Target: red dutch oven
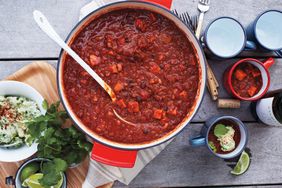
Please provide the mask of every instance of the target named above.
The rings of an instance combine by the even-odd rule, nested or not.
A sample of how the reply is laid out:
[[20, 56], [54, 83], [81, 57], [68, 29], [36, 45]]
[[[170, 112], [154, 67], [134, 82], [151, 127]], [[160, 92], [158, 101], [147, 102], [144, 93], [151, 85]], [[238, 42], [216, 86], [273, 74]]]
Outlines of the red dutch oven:
[[[256, 59], [250, 58], [244, 58], [246, 59], [242, 59], [227, 68], [224, 74], [224, 86], [228, 92], [229, 93], [235, 97], [241, 100], [250, 101], [255, 101], [259, 99], [265, 95], [269, 88], [270, 84], [270, 75], [268, 70], [274, 63], [275, 62], [273, 58], [268, 58], [266, 61], [262, 62]], [[254, 66], [258, 68], [261, 74], [262, 78], [262, 86], [258, 93], [253, 96], [248, 98], [240, 96], [234, 89], [233, 85], [232, 84], [232, 77], [234, 73], [234, 71], [238, 65], [242, 64], [245, 63], [250, 63]]]
[[108, 140], [100, 136], [83, 124], [73, 111], [65, 95], [62, 76], [63, 74], [63, 63], [67, 55], [65, 51], [61, 51], [58, 63], [57, 72], [57, 76], [58, 88], [62, 103], [69, 115], [77, 126], [81, 130], [94, 140], [94, 146], [92, 151], [91, 158], [99, 162], [109, 165], [127, 168], [130, 168], [134, 166], [138, 150], [140, 150], [158, 145], [167, 141], [174, 137], [184, 129], [188, 124], [196, 113], [202, 101], [205, 89], [206, 77], [205, 57], [202, 49], [198, 41], [191, 30], [176, 16], [170, 12], [167, 8], [169, 8], [171, 4], [171, 0], [149, 0], [152, 2], [136, 1], [125, 1], [113, 3], [102, 7], [94, 11], [78, 23], [71, 32], [65, 42], [70, 45], [77, 35], [79, 31], [96, 18], [101, 15], [112, 11], [126, 8], [141, 9], [155, 12], [167, 18], [175, 23], [179, 29], [183, 31], [187, 37], [187, 38], [193, 45], [195, 49], [199, 64], [199, 68], [200, 82], [198, 88], [197, 95], [191, 110], [177, 127], [171, 132], [161, 138], [146, 143], [138, 144], [131, 144], [119, 143]]

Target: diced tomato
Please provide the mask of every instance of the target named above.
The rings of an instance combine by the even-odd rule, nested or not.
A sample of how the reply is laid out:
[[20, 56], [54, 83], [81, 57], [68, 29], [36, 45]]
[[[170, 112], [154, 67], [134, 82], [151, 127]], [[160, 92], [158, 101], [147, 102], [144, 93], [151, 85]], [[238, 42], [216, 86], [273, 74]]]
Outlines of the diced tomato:
[[83, 77], [87, 76], [91, 76], [87, 73], [89, 72], [83, 71], [80, 73]]
[[128, 111], [131, 112], [139, 112], [140, 111], [139, 107], [139, 103], [135, 101], [131, 101], [129, 102], [128, 103]]
[[158, 54], [157, 57], [157, 59], [161, 61], [165, 59], [165, 55], [163, 54]]
[[179, 96], [184, 99], [186, 99], [188, 97], [188, 93], [185, 91], [181, 91], [183, 92], [180, 92]]
[[257, 90], [257, 87], [253, 86], [251, 86], [248, 90], [249, 97], [250, 95], [251, 97], [255, 95]]
[[120, 73], [122, 70], [122, 65], [123, 64], [119, 63], [117, 65], [117, 69]]
[[144, 21], [140, 19], [136, 19], [135, 21], [135, 25], [137, 29], [143, 32], [147, 29], [146, 28]]
[[109, 50], [108, 53], [108, 55], [114, 56], [115, 54], [116, 53], [112, 50]]
[[149, 98], [150, 94], [149, 92], [145, 90], [141, 90], [140, 93], [140, 97], [141, 95], [142, 100], [145, 100]]
[[161, 70], [159, 66], [155, 63], [150, 63], [151, 67], [150, 66], [150, 71], [156, 74], [158, 74], [160, 71]]
[[172, 37], [170, 35], [166, 34], [161, 34], [160, 36], [160, 40], [166, 44], [170, 43], [172, 41]]
[[240, 81], [244, 79], [247, 75], [243, 70], [239, 69], [237, 70], [236, 70], [235, 74], [235, 78]]
[[120, 108], [126, 108], [126, 104], [123, 99], [119, 99], [121, 100], [117, 100], [116, 103]]
[[261, 72], [259, 71], [253, 70], [252, 73], [253, 77], [257, 77], [261, 76]]
[[169, 108], [167, 112], [168, 114], [173, 115], [177, 115], [177, 107], [169, 107]]
[[152, 13], [150, 13], [149, 16], [152, 21], [156, 21], [156, 16]]
[[79, 83], [85, 84], [83, 85], [87, 84], [87, 80], [83, 79], [79, 81], [81, 82]]
[[155, 110], [154, 111], [153, 118], [154, 116], [154, 118], [159, 120], [163, 118], [161, 117], [163, 117], [165, 112], [161, 109], [157, 109]]
[[120, 46], [123, 46], [125, 43], [125, 38], [123, 37], [118, 38], [118, 41], [117, 41]]
[[124, 86], [121, 82], [117, 82], [114, 87], [114, 91], [118, 92], [122, 90], [124, 87]]
[[110, 65], [109, 69], [111, 73], [118, 73], [118, 69], [117, 65], [113, 64], [115, 65]]
[[97, 56], [92, 54], [93, 55], [90, 55], [89, 59], [91, 67], [92, 66], [98, 65], [101, 61], [101, 58]]

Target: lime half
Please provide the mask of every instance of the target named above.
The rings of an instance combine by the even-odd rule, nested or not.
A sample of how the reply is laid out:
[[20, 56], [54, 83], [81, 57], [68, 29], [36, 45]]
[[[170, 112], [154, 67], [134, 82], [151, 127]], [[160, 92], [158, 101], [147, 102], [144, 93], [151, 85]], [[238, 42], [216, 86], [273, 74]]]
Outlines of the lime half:
[[44, 188], [44, 187], [40, 185], [39, 180], [40, 179], [44, 176], [43, 175], [42, 173], [37, 173], [32, 175], [23, 182], [22, 186], [30, 188]]
[[234, 168], [231, 172], [231, 174], [236, 175], [240, 175], [246, 172], [248, 169], [250, 165], [250, 158], [248, 154], [244, 151], [243, 151], [239, 159], [239, 160]]
[[21, 182], [23, 182], [29, 177], [39, 171], [40, 167], [39, 163], [35, 162], [31, 162], [33, 163], [28, 164], [23, 168], [21, 172], [20, 177]]

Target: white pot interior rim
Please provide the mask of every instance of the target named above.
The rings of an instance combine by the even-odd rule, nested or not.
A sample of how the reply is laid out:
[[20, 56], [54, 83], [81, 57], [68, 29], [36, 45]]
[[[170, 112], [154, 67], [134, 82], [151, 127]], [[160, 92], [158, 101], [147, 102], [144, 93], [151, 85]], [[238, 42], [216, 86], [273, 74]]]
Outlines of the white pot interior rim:
[[137, 150], [155, 146], [169, 140], [175, 136], [182, 131], [184, 127], [188, 124], [196, 113], [200, 105], [204, 95], [206, 79], [206, 75], [205, 58], [204, 53], [199, 43], [196, 38], [183, 22], [173, 14], [169, 11], [159, 6], [144, 2], [136, 2], [132, 1], [127, 2], [123, 1], [124, 2], [118, 2], [107, 5], [90, 13], [89, 15], [80, 22], [76, 26], [69, 35], [66, 41], [69, 45], [72, 42], [78, 32], [86, 25], [97, 17], [105, 13], [115, 10], [129, 8], [142, 9], [146, 9], [155, 12], [164, 16], [171, 20], [182, 30], [193, 45], [198, 56], [200, 81], [198, 89], [197, 94], [193, 108], [190, 112], [178, 126], [175, 130], [160, 138], [156, 140], [149, 142], [137, 144], [129, 144], [114, 142], [104, 138], [98, 135], [93, 131], [86, 127], [79, 119], [71, 109], [70, 105], [64, 93], [63, 82], [62, 78], [63, 68], [63, 62], [65, 58], [66, 54], [62, 49], [59, 59], [57, 69], [57, 75], [58, 89], [61, 100], [66, 110], [72, 119], [79, 128], [94, 140], [111, 147], [116, 148], [128, 150]]

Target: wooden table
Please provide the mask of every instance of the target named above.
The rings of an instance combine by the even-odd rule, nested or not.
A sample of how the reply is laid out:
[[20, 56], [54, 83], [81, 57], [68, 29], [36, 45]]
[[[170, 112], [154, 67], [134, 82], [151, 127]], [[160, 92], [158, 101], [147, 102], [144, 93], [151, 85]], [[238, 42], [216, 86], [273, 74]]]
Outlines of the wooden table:
[[[200, 186], [219, 186], [223, 187], [234, 186], [263, 186], [282, 187], [282, 129], [278, 128], [270, 127], [257, 123], [251, 115], [249, 109], [249, 102], [242, 103], [242, 107], [236, 110], [218, 109], [207, 92], [200, 109], [190, 125], [158, 156], [142, 171], [130, 185], [130, 187], [153, 187]], [[34, 9], [39, 9], [45, 14], [58, 32], [62, 37], [66, 37], [70, 30], [77, 23], [80, 8], [91, 0], [50, 0], [46, 1], [30, 0], [24, 0], [10, 1], [0, 0], [0, 80], [34, 60], [46, 60], [55, 67], [59, 52], [59, 47], [54, 43], [42, 32], [38, 28], [32, 18], [32, 13]], [[214, 115], [232, 115], [237, 117], [244, 121], [249, 129], [250, 134], [248, 146], [252, 151], [252, 163], [249, 170], [243, 175], [238, 177], [231, 176], [229, 173], [230, 170], [223, 161], [211, 155], [206, 148], [191, 148], [188, 142], [188, 138], [197, 134], [201, 128], [205, 120]], [[227, 0], [211, 0], [211, 6], [210, 11], [206, 14], [204, 27], [211, 20], [220, 16], [230, 16], [239, 20], [246, 28], [250, 28], [252, 21], [263, 11], [269, 9], [275, 9], [282, 10], [282, 0], [266, 0], [262, 1], [248, 0], [233, 1]], [[282, 88], [282, 59], [276, 59], [276, 64], [270, 69], [272, 82], [270, 90]], [[187, 11], [192, 15], [196, 15], [197, 0], [190, 1], [186, 0], [175, 0], [174, 6], [180, 12]], [[220, 82], [222, 79], [222, 74], [227, 66], [235, 62], [237, 59], [218, 61], [208, 60]], [[230, 97], [221, 86], [219, 93], [220, 98]], [[264, 54], [252, 54], [252, 56], [260, 56], [264, 59]], [[116, 183], [115, 187], [123, 187], [121, 183]]]

